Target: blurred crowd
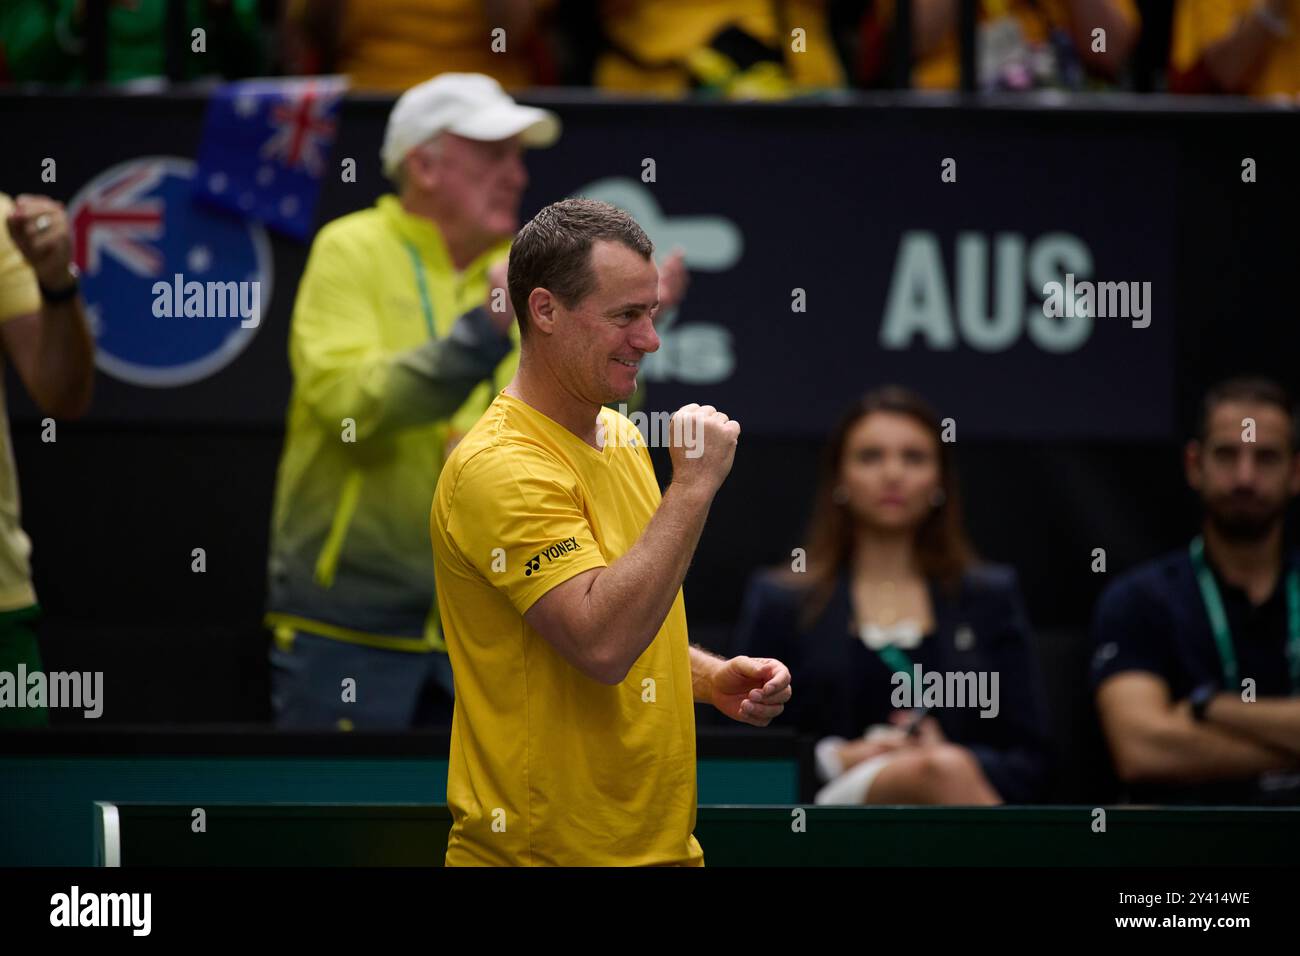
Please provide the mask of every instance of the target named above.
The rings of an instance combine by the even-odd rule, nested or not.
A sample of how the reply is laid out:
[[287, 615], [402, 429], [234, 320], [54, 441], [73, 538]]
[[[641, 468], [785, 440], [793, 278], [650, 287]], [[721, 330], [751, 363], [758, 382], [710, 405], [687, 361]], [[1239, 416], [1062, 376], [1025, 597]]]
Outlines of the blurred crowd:
[[[906, 17], [898, 17], [894, 0], [368, 0], [8, 0], [0, 10], [0, 84], [36, 83], [75, 88], [98, 82], [152, 89], [168, 82], [270, 75], [346, 74], [355, 89], [396, 92], [444, 71], [491, 75], [509, 90], [546, 86], [592, 87], [621, 94], [769, 99], [842, 88], [952, 90], [961, 87], [962, 0], [912, 0]], [[1294, 102], [1300, 94], [1300, 0], [974, 0], [972, 82], [983, 90], [1063, 89], [1241, 95]]]

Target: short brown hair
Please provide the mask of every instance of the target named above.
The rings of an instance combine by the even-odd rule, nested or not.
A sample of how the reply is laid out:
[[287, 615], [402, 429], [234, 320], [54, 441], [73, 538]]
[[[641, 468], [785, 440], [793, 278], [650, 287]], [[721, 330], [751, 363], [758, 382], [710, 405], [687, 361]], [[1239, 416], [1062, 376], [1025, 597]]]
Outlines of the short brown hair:
[[1221, 381], [1208, 391], [1203, 399], [1197, 434], [1198, 440], [1203, 444], [1208, 437], [1209, 421], [1218, 406], [1230, 402], [1272, 405], [1280, 409], [1291, 419], [1292, 427], [1287, 431], [1291, 449], [1297, 448], [1296, 409], [1287, 390], [1277, 382], [1267, 378], [1256, 376], [1242, 376]]
[[628, 213], [606, 202], [580, 198], [561, 200], [545, 207], [518, 231], [509, 254], [507, 286], [523, 336], [528, 330], [528, 298], [535, 288], [544, 288], [555, 294], [566, 307], [571, 307], [588, 295], [597, 284], [590, 262], [590, 250], [597, 240], [618, 242], [649, 260], [653, 252], [653, 245], [644, 231]]

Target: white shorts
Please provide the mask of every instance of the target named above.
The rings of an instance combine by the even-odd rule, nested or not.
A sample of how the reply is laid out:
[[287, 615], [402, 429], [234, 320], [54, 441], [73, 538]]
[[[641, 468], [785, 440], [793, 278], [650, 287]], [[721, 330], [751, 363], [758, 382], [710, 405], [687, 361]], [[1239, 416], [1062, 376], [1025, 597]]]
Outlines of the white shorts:
[[898, 756], [896, 751], [875, 756], [852, 767], [832, 780], [820, 789], [815, 796], [815, 804], [838, 804], [861, 805], [867, 802], [867, 796], [874, 780], [881, 770]]

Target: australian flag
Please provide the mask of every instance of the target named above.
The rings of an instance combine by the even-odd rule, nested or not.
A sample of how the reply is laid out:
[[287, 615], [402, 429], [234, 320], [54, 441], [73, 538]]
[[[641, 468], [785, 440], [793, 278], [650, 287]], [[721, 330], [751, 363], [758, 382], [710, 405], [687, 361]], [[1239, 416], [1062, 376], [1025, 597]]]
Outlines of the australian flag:
[[223, 85], [211, 97], [207, 111], [194, 186], [196, 198], [252, 219], [302, 241], [312, 233], [317, 200], [338, 125], [338, 106], [346, 87], [345, 77], [324, 77], [249, 80]]

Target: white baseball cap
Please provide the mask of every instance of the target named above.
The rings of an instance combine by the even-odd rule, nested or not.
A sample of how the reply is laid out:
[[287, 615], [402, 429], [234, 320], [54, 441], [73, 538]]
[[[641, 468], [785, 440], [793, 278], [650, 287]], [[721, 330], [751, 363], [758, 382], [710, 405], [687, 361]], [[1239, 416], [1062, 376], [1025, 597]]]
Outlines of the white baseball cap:
[[384, 173], [391, 177], [410, 150], [444, 130], [473, 140], [496, 141], [520, 134], [524, 146], [545, 147], [553, 144], [560, 135], [560, 120], [552, 111], [517, 104], [494, 78], [481, 74], [445, 73], [406, 90], [397, 100], [389, 116], [381, 152]]

